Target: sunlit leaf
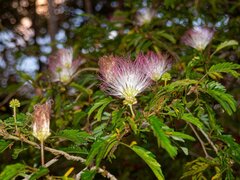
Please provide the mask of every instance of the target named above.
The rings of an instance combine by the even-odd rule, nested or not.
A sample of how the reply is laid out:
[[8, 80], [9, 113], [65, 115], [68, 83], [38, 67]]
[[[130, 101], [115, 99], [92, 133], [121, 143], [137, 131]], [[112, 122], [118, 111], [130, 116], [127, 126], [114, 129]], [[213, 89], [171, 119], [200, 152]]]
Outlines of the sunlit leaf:
[[0, 153], [1, 153], [7, 149], [12, 143], [11, 141], [7, 141], [0, 139]]
[[221, 73], [228, 73], [234, 76], [235, 77], [239, 77], [240, 74], [235, 70], [240, 69], [240, 65], [239, 64], [235, 64], [230, 62], [223, 62], [225, 63], [221, 63], [214, 65], [212, 65], [209, 70], [208, 73], [209, 76], [214, 76], [218, 77], [221, 76], [217, 74]]
[[175, 136], [180, 138], [192, 141], [195, 141], [195, 138], [187, 134], [181, 132], [177, 132], [173, 131], [172, 133], [171, 131], [171, 136]]
[[226, 41], [222, 42], [224, 43], [219, 44], [215, 51], [213, 52], [211, 56], [212, 56], [219, 51], [224, 48], [230, 46], [234, 46], [238, 45], [238, 42], [235, 40], [228, 40]]
[[0, 175], [0, 179], [3, 180], [11, 180], [18, 176], [20, 174], [25, 172], [25, 170], [26, 166], [24, 164], [16, 163], [18, 164], [7, 165], [1, 173]]
[[182, 120], [183, 118], [183, 120], [192, 124], [193, 124], [199, 128], [203, 128], [203, 123], [197, 118], [192, 115], [193, 114], [188, 113], [184, 113], [181, 117]]

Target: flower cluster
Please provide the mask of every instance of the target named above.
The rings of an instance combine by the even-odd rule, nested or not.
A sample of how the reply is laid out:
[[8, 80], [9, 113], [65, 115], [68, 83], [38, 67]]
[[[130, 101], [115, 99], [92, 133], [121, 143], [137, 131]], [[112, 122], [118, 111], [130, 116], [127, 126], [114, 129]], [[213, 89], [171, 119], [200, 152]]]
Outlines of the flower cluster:
[[214, 34], [214, 32], [213, 30], [206, 27], [194, 27], [186, 32], [183, 36], [181, 40], [185, 45], [191, 46], [191, 47], [196, 49], [196, 50], [200, 51], [204, 50], [209, 43], [212, 39]]
[[51, 74], [52, 82], [56, 82], [59, 81], [65, 84], [69, 82], [79, 66], [81, 65], [81, 61], [79, 60], [77, 60], [73, 61], [73, 52], [71, 48], [67, 49], [62, 49], [58, 50], [55, 54], [49, 57], [49, 69]]
[[171, 57], [170, 59], [168, 55], [165, 55], [160, 53], [156, 54], [150, 51], [146, 54], [148, 55], [144, 55], [140, 54], [138, 57], [138, 62], [142, 65], [144, 70], [148, 77], [149, 77], [154, 81], [158, 81], [164, 73], [170, 69], [172, 64], [172, 62]]
[[149, 87], [153, 80], [159, 80], [162, 74], [167, 71], [170, 67], [170, 62], [167, 56], [157, 55], [150, 51], [147, 55], [139, 55], [134, 62], [129, 60], [130, 59], [125, 59], [120, 57], [110, 56], [105, 56], [99, 59], [100, 74], [100, 78], [102, 82], [101, 86], [103, 90], [109, 94], [120, 98], [124, 98], [124, 104], [132, 105], [137, 103], [136, 96], [143, 91], [148, 87]]
[[41, 104], [38, 104], [34, 106], [33, 121], [33, 136], [35, 136], [38, 140], [42, 142], [42, 141], [46, 140], [49, 135], [50, 137], [50, 121], [51, 107], [52, 101], [50, 100], [44, 104], [40, 105]]

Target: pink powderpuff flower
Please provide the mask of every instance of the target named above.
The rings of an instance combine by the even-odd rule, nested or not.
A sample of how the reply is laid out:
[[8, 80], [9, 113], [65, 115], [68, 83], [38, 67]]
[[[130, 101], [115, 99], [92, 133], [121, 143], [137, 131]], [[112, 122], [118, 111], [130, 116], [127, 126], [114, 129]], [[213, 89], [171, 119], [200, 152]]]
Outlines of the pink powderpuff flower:
[[170, 69], [172, 64], [172, 60], [168, 55], [164, 55], [160, 53], [157, 54], [151, 51], [149, 51], [146, 55], [140, 54], [138, 55], [137, 60], [137, 61], [142, 67], [144, 71], [147, 75], [149, 77], [154, 81], [158, 81], [164, 73]]
[[73, 53], [72, 48], [68, 48], [70, 49], [61, 49], [56, 52], [56, 53], [49, 57], [49, 68], [51, 75], [52, 79], [52, 82], [56, 82], [59, 81], [65, 84], [67, 84], [71, 79], [73, 75], [77, 70], [80, 65], [81, 65], [81, 61], [79, 60], [74, 60], [73, 62]]
[[50, 121], [51, 107], [52, 101], [50, 100], [43, 104], [38, 104], [34, 106], [33, 119], [33, 126], [32, 124], [33, 130], [33, 136], [37, 138], [38, 140], [42, 142], [47, 139], [48, 136], [50, 136]]
[[201, 51], [205, 49], [208, 44], [209, 44], [213, 37], [214, 33], [215, 32], [211, 29], [206, 27], [194, 27], [186, 32], [181, 39], [181, 40], [185, 45], [192, 46], [190, 47], [197, 49], [195, 50]]
[[106, 92], [111, 95], [121, 98], [124, 98], [124, 104], [132, 105], [137, 103], [136, 96], [143, 91], [151, 84], [151, 80], [143, 73], [142, 68], [138, 63], [123, 59], [123, 58], [111, 56], [103, 56], [99, 61], [100, 74], [100, 78], [102, 81], [101, 88]]
[[139, 9], [137, 12], [136, 19], [138, 25], [141, 26], [145, 24], [146, 24], [150, 23], [153, 18], [155, 17], [156, 13], [156, 11], [150, 8], [141, 8], [143, 9]]

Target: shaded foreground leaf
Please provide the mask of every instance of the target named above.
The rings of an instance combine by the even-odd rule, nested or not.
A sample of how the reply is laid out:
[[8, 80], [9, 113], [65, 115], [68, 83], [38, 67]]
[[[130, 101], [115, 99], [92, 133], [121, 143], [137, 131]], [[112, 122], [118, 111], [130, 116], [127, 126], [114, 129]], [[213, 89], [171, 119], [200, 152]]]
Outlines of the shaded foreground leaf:
[[45, 167], [40, 167], [36, 172], [32, 174], [29, 180], [35, 180], [48, 174], [49, 172], [49, 170]]
[[177, 154], [177, 148], [175, 146], [171, 145], [171, 141], [170, 140], [163, 130], [162, 129], [162, 128], [165, 124], [161, 122], [161, 121], [158, 117], [154, 116], [150, 116], [152, 117], [149, 117], [149, 121], [150, 123], [155, 136], [157, 137], [158, 143], [163, 148], [167, 151], [172, 158], [174, 158]]
[[62, 130], [58, 132], [57, 132], [55, 136], [58, 137], [66, 139], [71, 141], [75, 143], [76, 144], [80, 145], [87, 142], [92, 136], [87, 133], [88, 132], [76, 130], [70, 129], [68, 130]]
[[0, 177], [1, 180], [11, 180], [18, 176], [20, 174], [25, 172], [25, 170], [26, 166], [24, 164], [16, 163], [18, 164], [7, 165], [3, 171], [1, 172]]
[[110, 136], [105, 136], [107, 137], [97, 139], [93, 144], [90, 151], [88, 156], [86, 160], [86, 165], [90, 165], [93, 161], [94, 158], [96, 158], [96, 166], [98, 167], [101, 161], [106, 155], [105, 156], [106, 151], [109, 151], [108, 147], [112, 147], [111, 144], [116, 142], [116, 135], [112, 135]]
[[135, 145], [131, 146], [128, 146], [146, 162], [153, 172], [157, 178], [159, 180], [164, 180], [164, 176], [161, 169], [161, 165], [157, 162], [154, 155], [149, 151], [141, 147]]

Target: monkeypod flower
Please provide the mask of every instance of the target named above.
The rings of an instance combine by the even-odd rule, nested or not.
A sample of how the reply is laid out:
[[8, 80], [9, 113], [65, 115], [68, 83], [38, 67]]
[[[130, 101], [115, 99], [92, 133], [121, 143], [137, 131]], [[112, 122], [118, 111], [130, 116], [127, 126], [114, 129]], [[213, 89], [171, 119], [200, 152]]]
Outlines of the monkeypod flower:
[[134, 62], [119, 57], [109, 56], [105, 56], [99, 60], [100, 74], [100, 78], [102, 82], [101, 86], [103, 90], [109, 94], [120, 98], [124, 98], [124, 104], [132, 105], [137, 103], [136, 96], [144, 90], [150, 85], [151, 81], [142, 70], [142, 67], [136, 61]]
[[214, 33], [215, 32], [211, 29], [206, 27], [194, 27], [186, 32], [181, 39], [181, 40], [185, 45], [192, 46], [190, 47], [197, 49], [195, 50], [201, 51], [205, 49], [208, 44], [209, 44], [213, 37]]
[[34, 106], [33, 121], [33, 136], [35, 136], [38, 140], [42, 142], [48, 138], [49, 135], [50, 137], [50, 122], [51, 106], [52, 102], [53, 101], [49, 100], [44, 104], [38, 104]]
[[73, 75], [81, 64], [81, 61], [79, 60], [74, 60], [73, 62], [73, 52], [72, 48], [68, 48], [70, 49], [62, 49], [58, 50], [55, 54], [49, 57], [49, 69], [51, 74], [52, 82], [56, 82], [59, 81], [65, 84], [69, 82], [71, 79]]
[[141, 26], [145, 24], [150, 23], [151, 21], [154, 17], [156, 15], [156, 11], [150, 8], [143, 8], [139, 10], [138, 9], [136, 17], [137, 23], [140, 27]]
[[170, 69], [172, 64], [172, 60], [168, 55], [164, 55], [160, 53], [156, 53], [149, 51], [146, 55], [140, 54], [138, 55], [137, 60], [137, 61], [142, 67], [144, 71], [147, 75], [149, 77], [154, 81], [158, 81], [164, 73]]
[[118, 62], [117, 58], [112, 55], [108, 56], [104, 56], [100, 58], [98, 63], [99, 67], [99, 70], [102, 77], [103, 80], [104, 78], [104, 81], [109, 82], [111, 81], [114, 76], [114, 67], [115, 67], [119, 66], [117, 64], [117, 60]]

